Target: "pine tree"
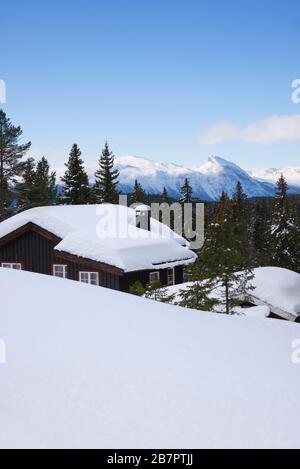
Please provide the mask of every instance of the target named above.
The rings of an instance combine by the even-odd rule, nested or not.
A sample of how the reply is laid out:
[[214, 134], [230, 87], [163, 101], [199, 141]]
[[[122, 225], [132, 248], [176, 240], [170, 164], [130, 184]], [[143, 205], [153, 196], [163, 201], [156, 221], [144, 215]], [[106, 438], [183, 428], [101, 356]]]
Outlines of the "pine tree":
[[65, 165], [67, 169], [64, 175], [61, 179], [64, 184], [64, 194], [62, 199], [64, 203], [69, 204], [76, 205], [85, 204], [89, 203], [90, 194], [90, 190], [89, 185], [88, 176], [84, 168], [84, 163], [81, 158], [81, 152], [77, 144], [73, 144], [70, 153], [68, 162]]
[[134, 190], [131, 196], [131, 202], [132, 204], [141, 203], [145, 203], [146, 201], [146, 195], [140, 183], [139, 183], [136, 178], [134, 185]]
[[192, 195], [193, 191], [188, 178], [186, 177], [180, 191], [181, 195], [181, 197], [179, 201], [182, 203], [190, 203], [192, 200]]
[[15, 183], [15, 179], [20, 168], [20, 160], [25, 154], [31, 146], [30, 142], [23, 144], [19, 144], [19, 141], [22, 134], [22, 128], [13, 126], [7, 117], [4, 111], [0, 110], [0, 222], [9, 215], [12, 210], [11, 206], [14, 196], [10, 186]]
[[277, 183], [277, 189], [274, 200], [274, 205], [271, 230], [271, 237], [272, 259], [274, 265], [281, 267], [290, 269], [295, 271], [299, 270], [300, 254], [299, 240], [300, 238], [300, 229], [291, 212], [290, 205], [287, 193], [288, 189], [288, 185], [282, 174]]
[[54, 205], [57, 201], [56, 176], [56, 172], [50, 172], [49, 164], [46, 158], [42, 157], [40, 161], [37, 162], [34, 179], [33, 190], [34, 206], [43, 206]]
[[28, 158], [21, 166], [20, 177], [21, 175], [21, 181], [17, 182], [15, 187], [17, 196], [17, 210], [22, 211], [26, 210], [35, 206], [34, 193], [35, 169], [36, 164], [34, 158]]
[[229, 314], [234, 312], [234, 307], [239, 304], [241, 300], [241, 296], [245, 299], [246, 292], [252, 290], [251, 281], [253, 277], [253, 272], [248, 266], [248, 258], [243, 254], [239, 240], [235, 238], [236, 225], [232, 220], [232, 206], [226, 193], [223, 193], [217, 207], [216, 222], [211, 224], [207, 231], [207, 236], [203, 247], [199, 253], [199, 261], [203, 267], [202, 277], [207, 278], [217, 283], [220, 289], [224, 312]]
[[117, 189], [119, 173], [118, 169], [114, 169], [114, 155], [110, 152], [107, 141], [103, 150], [102, 155], [99, 161], [99, 168], [95, 174], [95, 183], [94, 192], [97, 203], [118, 203], [118, 199], [119, 193]]

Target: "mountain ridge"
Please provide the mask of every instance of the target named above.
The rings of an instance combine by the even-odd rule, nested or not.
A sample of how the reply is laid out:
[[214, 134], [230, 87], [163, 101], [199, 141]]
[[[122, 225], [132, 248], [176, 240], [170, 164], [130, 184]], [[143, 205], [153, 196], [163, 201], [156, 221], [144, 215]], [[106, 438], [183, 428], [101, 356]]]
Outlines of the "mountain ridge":
[[[269, 197], [275, 194], [275, 183], [282, 173], [286, 176], [290, 189], [290, 193], [300, 193], [300, 168], [291, 166], [279, 169], [273, 168], [249, 171], [243, 169], [237, 164], [218, 156], [210, 156], [206, 162], [198, 166], [188, 167], [170, 162], [156, 161], [139, 156], [125, 155], [115, 158], [115, 165], [120, 170], [119, 187], [122, 192], [129, 193], [133, 191], [135, 179], [139, 181], [147, 193], [155, 195], [162, 193], [165, 186], [171, 198], [179, 198], [181, 187], [185, 177], [189, 178], [193, 191], [194, 198], [210, 201], [215, 201], [219, 199], [222, 192], [225, 191], [231, 196], [235, 189], [237, 182], [240, 181], [248, 197]], [[97, 165], [88, 165], [87, 170], [90, 180], [94, 181], [94, 175]], [[60, 168], [56, 170], [59, 177], [63, 174], [64, 169]]]
[[173, 163], [159, 162], [140, 157], [132, 156], [123, 156], [115, 158], [115, 163], [120, 172], [120, 189], [125, 192], [131, 192], [136, 178], [142, 185], [146, 192], [153, 194], [162, 193], [165, 186], [170, 196], [177, 198], [180, 193], [180, 188], [185, 177], [188, 177], [193, 188], [193, 193], [194, 197], [205, 200], [210, 201], [218, 200], [222, 192], [227, 191], [231, 196], [234, 191], [238, 180], [242, 183], [244, 190], [249, 197], [259, 196], [265, 197], [274, 195], [274, 184], [268, 181], [262, 181], [254, 177], [234, 163], [218, 156], [210, 156], [204, 164], [194, 167], [186, 167]]

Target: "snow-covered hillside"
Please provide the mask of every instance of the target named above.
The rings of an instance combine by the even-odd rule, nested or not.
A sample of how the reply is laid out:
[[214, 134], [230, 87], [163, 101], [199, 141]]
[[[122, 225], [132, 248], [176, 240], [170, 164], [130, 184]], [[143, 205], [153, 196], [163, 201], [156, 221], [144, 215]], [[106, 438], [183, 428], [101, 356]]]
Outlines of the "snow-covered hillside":
[[300, 325], [273, 320], [261, 320], [202, 313], [139, 298], [114, 291], [57, 278], [0, 268], [1, 301], [0, 306], [0, 340], [5, 341], [7, 364], [0, 364], [0, 447], [9, 447], [199, 448], [210, 447], [299, 447], [298, 427], [300, 416], [299, 390], [300, 382], [300, 366], [292, 363], [293, 341], [300, 338]]

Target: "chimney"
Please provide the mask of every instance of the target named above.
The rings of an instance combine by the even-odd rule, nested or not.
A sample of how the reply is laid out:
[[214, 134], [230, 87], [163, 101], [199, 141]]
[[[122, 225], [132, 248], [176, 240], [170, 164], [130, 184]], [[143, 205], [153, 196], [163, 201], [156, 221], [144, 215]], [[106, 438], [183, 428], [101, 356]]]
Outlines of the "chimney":
[[151, 209], [148, 205], [140, 204], [135, 207], [136, 217], [136, 226], [141, 229], [148, 230], [146, 231], [151, 231]]

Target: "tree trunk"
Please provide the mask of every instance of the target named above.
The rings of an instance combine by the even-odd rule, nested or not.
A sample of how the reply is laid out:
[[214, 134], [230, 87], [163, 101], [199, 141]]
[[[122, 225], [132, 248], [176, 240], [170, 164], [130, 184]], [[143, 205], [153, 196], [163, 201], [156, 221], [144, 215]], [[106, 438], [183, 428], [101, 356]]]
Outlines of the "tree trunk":
[[226, 303], [226, 314], [230, 314], [229, 305], [229, 289], [228, 282], [229, 281], [225, 280], [225, 287]]

